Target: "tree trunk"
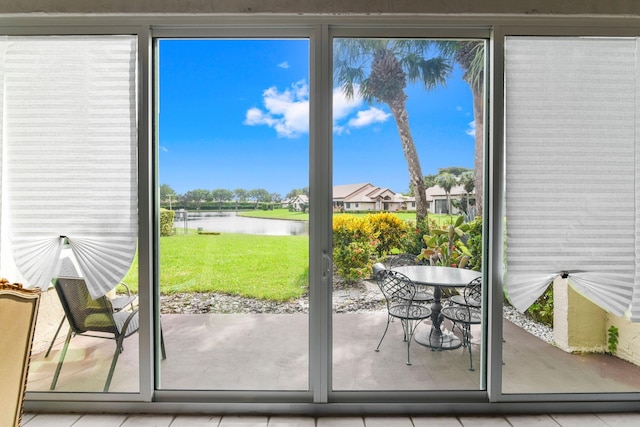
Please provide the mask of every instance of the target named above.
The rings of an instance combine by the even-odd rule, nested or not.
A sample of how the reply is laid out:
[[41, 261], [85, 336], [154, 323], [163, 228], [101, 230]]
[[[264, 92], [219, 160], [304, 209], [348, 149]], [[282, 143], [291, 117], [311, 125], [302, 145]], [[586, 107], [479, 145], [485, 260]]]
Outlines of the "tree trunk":
[[479, 88], [474, 85], [471, 85], [472, 90], [474, 111], [475, 129], [475, 146], [474, 169], [474, 183], [476, 195], [475, 198], [475, 204], [478, 216], [482, 216], [483, 210], [483, 184], [484, 146], [484, 100], [482, 87]]
[[416, 201], [416, 216], [417, 224], [427, 220], [428, 208], [426, 198], [426, 188], [417, 152], [410, 130], [408, 116], [405, 106], [405, 100], [402, 98], [388, 104], [393, 115], [397, 126], [405, 158], [407, 162], [410, 182]]

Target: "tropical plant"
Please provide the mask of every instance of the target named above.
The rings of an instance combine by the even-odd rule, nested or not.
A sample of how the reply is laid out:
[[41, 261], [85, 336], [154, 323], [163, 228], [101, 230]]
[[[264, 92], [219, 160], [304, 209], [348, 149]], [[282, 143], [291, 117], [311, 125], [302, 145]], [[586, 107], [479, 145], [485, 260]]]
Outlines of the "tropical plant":
[[617, 351], [619, 340], [619, 331], [617, 327], [613, 325], [611, 325], [607, 332], [608, 334], [608, 352], [612, 355], [614, 355]]
[[428, 260], [431, 265], [435, 265], [451, 267], [465, 268], [470, 261], [471, 253], [466, 245], [468, 237], [467, 233], [470, 227], [468, 223], [464, 223], [464, 217], [458, 216], [456, 221], [438, 228], [431, 229], [429, 234], [423, 236], [426, 246], [418, 257], [422, 259]]
[[407, 96], [405, 90], [407, 83], [421, 82], [427, 90], [444, 84], [452, 69], [449, 57], [434, 54], [434, 40], [384, 39], [371, 39], [351, 38], [337, 40], [335, 44], [334, 77], [336, 82], [342, 89], [346, 97], [350, 99], [355, 97], [356, 92], [368, 103], [381, 102], [387, 105], [393, 115], [399, 134], [405, 158], [407, 162], [411, 186], [416, 202], [416, 222], [426, 221], [427, 217], [426, 189], [419, 159], [410, 128], [406, 103]]
[[534, 321], [548, 326], [553, 327], [554, 304], [553, 291], [553, 286], [549, 286], [543, 294], [527, 309], [527, 313]]
[[481, 271], [483, 255], [482, 250], [483, 245], [482, 238], [482, 228], [483, 226], [481, 217], [476, 217], [471, 221], [464, 220], [469, 224], [469, 229], [467, 232], [468, 237], [466, 243], [466, 245], [470, 253], [470, 259], [467, 268], [477, 271]]

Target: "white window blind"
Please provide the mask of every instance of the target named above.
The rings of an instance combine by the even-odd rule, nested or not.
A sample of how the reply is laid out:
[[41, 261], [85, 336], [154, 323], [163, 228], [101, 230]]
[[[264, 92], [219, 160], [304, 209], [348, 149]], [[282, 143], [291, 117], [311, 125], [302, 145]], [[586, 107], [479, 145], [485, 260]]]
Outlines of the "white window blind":
[[640, 221], [635, 211], [640, 199], [638, 117], [638, 42], [634, 38], [507, 37], [505, 58], [506, 128], [506, 228], [507, 232], [506, 283], [509, 299], [518, 310], [524, 311], [540, 296], [555, 277], [566, 272], [573, 287], [592, 301], [616, 315], [623, 315], [632, 306], [632, 319], [639, 321], [640, 290], [637, 284], [640, 271], [637, 266], [640, 253]]
[[63, 243], [69, 243], [93, 297], [102, 295], [115, 286], [129, 270], [136, 250], [137, 226], [136, 38], [132, 36], [83, 36], [35, 37], [6, 37], [0, 47], [3, 121], [2, 126], [2, 229], [10, 248], [2, 247], [3, 252], [10, 250], [18, 270], [29, 285], [46, 287], [55, 273]]

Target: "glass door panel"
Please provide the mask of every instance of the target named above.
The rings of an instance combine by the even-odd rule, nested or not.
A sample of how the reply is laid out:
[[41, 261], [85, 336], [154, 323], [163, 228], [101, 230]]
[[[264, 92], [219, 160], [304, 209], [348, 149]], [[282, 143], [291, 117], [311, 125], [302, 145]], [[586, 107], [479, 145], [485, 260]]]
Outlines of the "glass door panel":
[[[451, 297], [456, 294], [464, 304], [463, 289], [481, 271], [483, 145], [484, 141], [483, 112], [484, 41], [439, 41], [423, 39], [370, 39], [340, 38], [334, 40], [333, 137], [333, 248], [334, 270], [333, 297], [333, 390], [476, 390], [481, 388], [484, 325], [482, 321], [482, 298], [469, 310], [460, 310], [474, 315], [473, 324], [449, 320], [441, 316], [454, 314], [463, 304], [453, 302]], [[393, 306], [390, 310], [379, 284], [392, 286], [386, 295]], [[420, 275], [441, 272], [446, 283]], [[371, 271], [376, 262], [385, 269], [376, 279]], [[413, 266], [401, 276], [396, 268], [408, 264]]]
[[632, 294], [637, 278], [638, 180], [637, 141], [638, 93], [638, 39], [619, 37], [525, 37], [511, 36], [506, 38], [505, 74], [506, 230], [506, 266], [505, 313], [510, 313], [504, 331], [502, 388], [505, 393], [595, 393], [638, 392], [640, 388], [640, 362], [637, 339], [640, 326], [632, 318]]
[[158, 40], [157, 51], [159, 60], [158, 127], [161, 232], [159, 251], [160, 274], [159, 283], [161, 320], [167, 357], [161, 362], [160, 389], [226, 390], [308, 390], [308, 362], [309, 134], [309, 40]]

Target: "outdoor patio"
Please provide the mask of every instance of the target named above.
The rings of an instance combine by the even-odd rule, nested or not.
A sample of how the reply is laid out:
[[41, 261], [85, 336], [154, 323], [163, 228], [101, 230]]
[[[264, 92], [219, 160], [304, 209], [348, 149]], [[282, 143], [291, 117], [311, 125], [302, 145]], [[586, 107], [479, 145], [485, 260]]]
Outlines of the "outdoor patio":
[[[161, 317], [168, 359], [162, 361], [161, 389], [225, 390], [308, 390], [308, 320], [305, 314], [174, 314]], [[379, 352], [374, 351], [384, 328], [386, 313], [380, 312], [361, 314], [338, 314], [333, 316], [333, 390], [478, 390], [480, 386], [480, 370], [469, 371], [468, 350], [434, 351], [413, 342], [411, 348], [412, 366], [406, 366], [406, 347], [399, 324], [392, 324]], [[503, 385], [504, 393], [615, 392], [636, 392], [640, 390], [640, 368], [616, 357], [598, 354], [573, 355], [561, 351], [505, 320], [504, 324]], [[56, 391], [86, 391], [97, 392], [102, 390], [114, 349], [114, 341], [75, 336], [72, 340], [58, 383]], [[41, 343], [34, 352], [29, 375], [28, 391], [48, 391], [66, 331], [64, 327], [49, 358], [44, 358], [46, 340], [41, 337]], [[134, 335], [125, 341], [125, 349], [118, 362], [110, 392], [136, 392], [138, 388], [138, 336]], [[474, 366], [480, 366], [479, 330], [474, 332]]]

